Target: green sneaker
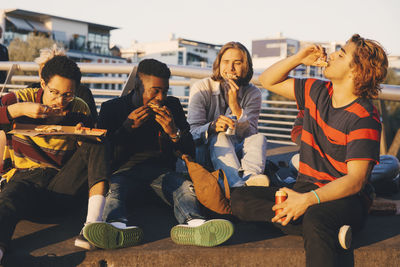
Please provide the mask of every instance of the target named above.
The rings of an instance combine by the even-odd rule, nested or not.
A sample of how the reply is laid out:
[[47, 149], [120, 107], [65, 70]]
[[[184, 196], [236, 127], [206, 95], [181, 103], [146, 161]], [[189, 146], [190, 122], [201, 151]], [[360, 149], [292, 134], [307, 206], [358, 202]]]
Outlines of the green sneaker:
[[97, 247], [105, 249], [113, 249], [126, 247], [138, 245], [142, 241], [143, 237], [143, 232], [140, 228], [135, 226], [127, 227], [117, 227], [113, 225], [113, 223], [100, 222], [96, 222], [85, 225], [83, 229], [83, 234], [86, 239], [91, 243]]
[[176, 244], [187, 245], [193, 245], [198, 246], [211, 247], [216, 246], [223, 243], [229, 239], [232, 235], [234, 231], [234, 226], [230, 221], [221, 219], [212, 219], [214, 220], [209, 220], [198, 226], [193, 226], [180, 224], [173, 227], [170, 234], [172, 239]]

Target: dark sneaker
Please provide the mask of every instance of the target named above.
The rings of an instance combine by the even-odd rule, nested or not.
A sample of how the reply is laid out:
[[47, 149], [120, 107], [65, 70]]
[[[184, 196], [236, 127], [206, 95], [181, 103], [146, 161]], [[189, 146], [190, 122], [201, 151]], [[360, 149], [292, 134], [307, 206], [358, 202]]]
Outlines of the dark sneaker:
[[105, 249], [113, 249], [126, 247], [138, 245], [142, 241], [143, 237], [143, 232], [140, 228], [135, 226], [125, 227], [118, 227], [113, 225], [113, 223], [100, 222], [96, 222], [85, 225], [83, 232], [84, 236], [89, 242], [97, 247]]
[[347, 225], [344, 225], [340, 228], [338, 236], [339, 242], [342, 248], [347, 250], [348, 249], [350, 248], [352, 240], [352, 231], [351, 226]]
[[176, 244], [187, 245], [191, 245], [207, 247], [211, 247], [216, 246], [223, 243], [229, 239], [232, 235], [234, 231], [234, 226], [230, 221], [221, 219], [212, 219], [214, 220], [209, 220], [198, 226], [191, 226], [184, 224], [177, 225], [172, 228], [170, 234], [172, 239]]
[[77, 248], [78, 247], [88, 250], [94, 250], [97, 248], [89, 242], [84, 236], [83, 233], [83, 228], [80, 233], [76, 238], [74, 244]]

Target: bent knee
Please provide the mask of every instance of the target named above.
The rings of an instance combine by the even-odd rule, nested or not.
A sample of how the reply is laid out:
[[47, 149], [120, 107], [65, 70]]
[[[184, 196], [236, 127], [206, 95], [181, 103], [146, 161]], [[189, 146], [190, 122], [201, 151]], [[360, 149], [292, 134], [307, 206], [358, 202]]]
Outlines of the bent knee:
[[267, 144], [267, 139], [265, 135], [260, 133], [256, 133], [258, 134], [254, 134], [246, 138], [245, 137], [245, 142], [248, 143], [256, 144], [262, 146]]

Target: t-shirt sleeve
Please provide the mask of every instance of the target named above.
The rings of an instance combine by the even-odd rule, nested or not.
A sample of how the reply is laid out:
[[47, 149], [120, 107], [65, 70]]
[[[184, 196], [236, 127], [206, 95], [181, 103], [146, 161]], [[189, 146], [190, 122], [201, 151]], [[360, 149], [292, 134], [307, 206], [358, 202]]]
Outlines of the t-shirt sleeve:
[[348, 141], [346, 157], [346, 162], [353, 160], [371, 160], [377, 163], [379, 162], [380, 142], [381, 128], [381, 124], [377, 120], [372, 117], [367, 117], [365, 118], [361, 118], [352, 125], [350, 130], [348, 134]]
[[305, 86], [307, 79], [295, 79], [294, 82], [294, 90], [297, 106], [298, 109], [300, 110], [304, 110], [305, 108]]

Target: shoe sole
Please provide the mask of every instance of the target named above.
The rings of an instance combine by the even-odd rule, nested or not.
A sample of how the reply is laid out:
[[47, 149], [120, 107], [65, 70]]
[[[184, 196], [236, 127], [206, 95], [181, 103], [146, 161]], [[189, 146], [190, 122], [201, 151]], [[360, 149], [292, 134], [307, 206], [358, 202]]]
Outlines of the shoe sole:
[[234, 227], [232, 223], [228, 221], [219, 219], [207, 221], [205, 223], [199, 226], [195, 227], [191, 227], [179, 225], [175, 226], [171, 229], [171, 238], [176, 244], [185, 245], [191, 245], [207, 247], [211, 247], [216, 246], [223, 243], [229, 239], [232, 235], [234, 231]]
[[340, 228], [338, 236], [339, 242], [342, 248], [346, 250], [350, 248], [352, 240], [352, 230], [350, 226], [349, 225], [345, 225]]
[[121, 229], [115, 227], [110, 224], [106, 223], [92, 223], [85, 226], [83, 230], [84, 237], [91, 243], [95, 246], [100, 248], [107, 249], [113, 249], [126, 247], [138, 245], [142, 241], [143, 237], [143, 232], [140, 228], [136, 227]]

